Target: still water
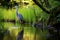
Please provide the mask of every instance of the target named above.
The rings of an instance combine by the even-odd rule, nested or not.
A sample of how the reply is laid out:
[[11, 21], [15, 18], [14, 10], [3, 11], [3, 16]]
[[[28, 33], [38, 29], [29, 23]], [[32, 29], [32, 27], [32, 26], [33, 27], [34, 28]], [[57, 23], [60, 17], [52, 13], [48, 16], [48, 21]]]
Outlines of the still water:
[[[3, 40], [16, 40], [16, 38], [19, 32], [24, 29], [23, 38], [23, 40], [35, 40], [35, 31], [36, 29], [30, 25], [26, 24], [27, 25], [17, 23], [5, 22], [0, 22], [0, 27], [3, 27], [5, 31], [7, 28], [9, 30], [9, 34], [3, 35], [5, 36], [1, 38], [3, 38]], [[45, 40], [46, 39], [45, 35], [47, 34], [47, 31], [42, 32], [41, 30], [38, 32], [37, 33], [36, 39], [37, 38], [36, 40], [40, 40], [38, 39], [42, 40]]]
[[34, 36], [35, 28], [31, 27], [31, 25], [25, 25], [17, 23], [5, 22], [0, 22], [0, 27], [4, 27], [5, 31], [7, 28], [9, 30], [9, 34], [5, 35], [4, 35], [3, 39], [6, 40], [16, 40], [16, 37], [20, 31], [24, 29], [24, 33], [23, 38], [25, 40], [33, 40], [34, 38]]

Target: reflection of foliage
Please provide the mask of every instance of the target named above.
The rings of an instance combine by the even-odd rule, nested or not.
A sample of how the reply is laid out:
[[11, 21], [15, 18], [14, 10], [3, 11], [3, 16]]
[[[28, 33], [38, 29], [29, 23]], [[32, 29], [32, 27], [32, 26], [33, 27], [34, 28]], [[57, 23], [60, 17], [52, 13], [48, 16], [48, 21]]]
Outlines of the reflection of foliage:
[[5, 29], [4, 28], [3, 24], [2, 27], [0, 24], [0, 40], [3, 40], [4, 36], [9, 34], [9, 31]]

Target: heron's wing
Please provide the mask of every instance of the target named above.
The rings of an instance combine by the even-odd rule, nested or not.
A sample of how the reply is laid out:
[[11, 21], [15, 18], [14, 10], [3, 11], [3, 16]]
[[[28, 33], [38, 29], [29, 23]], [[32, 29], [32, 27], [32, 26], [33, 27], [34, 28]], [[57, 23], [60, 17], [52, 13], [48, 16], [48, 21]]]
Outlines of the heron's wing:
[[21, 20], [23, 20], [23, 18], [22, 14], [18, 13], [17, 12], [17, 17]]

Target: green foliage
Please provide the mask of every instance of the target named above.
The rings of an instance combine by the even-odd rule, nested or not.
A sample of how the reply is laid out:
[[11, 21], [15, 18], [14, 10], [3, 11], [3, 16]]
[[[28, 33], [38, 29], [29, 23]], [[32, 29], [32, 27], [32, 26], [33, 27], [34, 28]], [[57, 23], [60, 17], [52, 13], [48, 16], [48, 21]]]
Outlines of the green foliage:
[[60, 14], [58, 14], [56, 18], [57, 23], [60, 23]]
[[59, 2], [60, 0], [54, 0]]
[[4, 19], [3, 18], [2, 10], [4, 9], [0, 9], [0, 19]]
[[[45, 26], [46, 25], [50, 15], [45, 13], [45, 12], [36, 5], [32, 5], [34, 6], [28, 6], [28, 9], [26, 5], [26, 7], [19, 7], [19, 8], [18, 12], [23, 15], [25, 21], [29, 22], [33, 21], [31, 22], [36, 22], [36, 19], [39, 21], [41, 20], [44, 21]], [[0, 12], [1, 10], [0, 15], [0, 19], [11, 19], [12, 20], [13, 19], [17, 21], [18, 21], [16, 17], [16, 14], [15, 9], [9, 10], [11, 9], [6, 10], [5, 8], [3, 9], [4, 8], [0, 8]], [[35, 28], [32, 28], [31, 25], [25, 25], [17, 23], [15, 24], [17, 25], [15, 25], [12, 23], [5, 23], [7, 22], [1, 24], [0, 22], [0, 28], [1, 28], [2, 25], [4, 28], [4, 29], [9, 29], [7, 28], [15, 26], [19, 27], [24, 27], [25, 33], [27, 32], [31, 33], [31, 31], [33, 35], [35, 31]], [[49, 4], [53, 7], [49, 8], [46, 8], [46, 7], [45, 3], [44, 6], [43, 4], [44, 8], [49, 9], [47, 10], [51, 10], [55, 7], [59, 5], [60, 5], [60, 3], [56, 1], [52, 0], [49, 0]], [[41, 36], [38, 36], [42, 38], [41, 39], [43, 40], [43, 37], [47, 38], [45, 37], [48, 32], [46, 31], [42, 32], [40, 29], [40, 32], [36, 33]], [[13, 29], [11, 28], [10, 32], [11, 31], [12, 31], [11, 35], [13, 33], [14, 34], [13, 37], [15, 38], [16, 37], [14, 33], [15, 33]], [[60, 15], [58, 15], [59, 19], [56, 20], [59, 21], [60, 21]], [[42, 33], [44, 33], [45, 36], [44, 37]], [[6, 30], [3, 30], [3, 27], [2, 30], [4, 31]], [[41, 1], [42, 1], [43, 0], [41, 0]], [[36, 17], [37, 17], [38, 18], [36, 18]], [[42, 19], [43, 19], [44, 20], [42, 20]], [[0, 29], [0, 30], [1, 30], [2, 29]], [[16, 32], [17, 32], [17, 31], [16, 30]], [[0, 31], [0, 33], [1, 33], [1, 32]]]
[[49, 2], [51, 6], [52, 7], [50, 9], [54, 8], [60, 5], [60, 3], [57, 1], [53, 0], [49, 0]]

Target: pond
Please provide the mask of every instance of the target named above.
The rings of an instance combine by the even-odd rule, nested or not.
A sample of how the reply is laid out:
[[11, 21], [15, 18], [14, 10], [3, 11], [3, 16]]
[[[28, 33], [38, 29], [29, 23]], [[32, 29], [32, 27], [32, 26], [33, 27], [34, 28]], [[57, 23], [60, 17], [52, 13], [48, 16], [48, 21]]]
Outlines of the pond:
[[[0, 22], [0, 27], [4, 27], [5, 31], [7, 28], [9, 30], [9, 34], [4, 35], [3, 40], [16, 40], [16, 38], [19, 32], [21, 32], [24, 28], [23, 39], [24, 40], [35, 40], [35, 36], [35, 31], [36, 29], [30, 25], [26, 24], [24, 24], [26, 25], [17, 23], [7, 22]], [[36, 39], [37, 40], [42, 39], [40, 40], [45, 40], [46, 39], [45, 35], [46, 37], [47, 31], [46, 30], [42, 32], [40, 29], [39, 33], [37, 30], [37, 36], [36, 37], [38, 37], [38, 39]]]
[[[9, 39], [10, 40], [12, 37], [12, 40], [16, 40], [16, 37], [20, 31], [24, 29], [24, 36], [23, 34], [24, 40], [33, 40], [34, 36], [35, 28], [31, 27], [32, 26], [25, 24], [27, 25], [22, 25], [17, 23], [5, 22], [0, 22], [0, 27], [4, 27], [4, 29], [8, 29], [10, 33], [10, 37], [9, 35], [5, 35], [4, 38], [4, 40], [8, 40]], [[9, 37], [9, 38], [8, 39], [8, 37]]]

